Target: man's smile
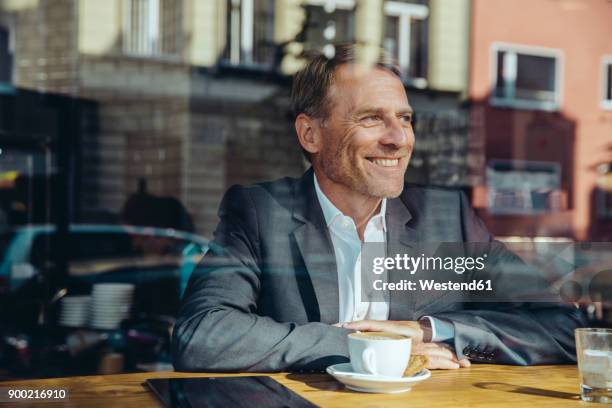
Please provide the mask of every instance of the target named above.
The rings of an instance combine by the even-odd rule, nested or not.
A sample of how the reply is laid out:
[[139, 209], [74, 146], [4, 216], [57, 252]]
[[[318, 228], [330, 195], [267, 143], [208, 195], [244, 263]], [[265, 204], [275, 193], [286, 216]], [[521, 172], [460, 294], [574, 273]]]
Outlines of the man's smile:
[[365, 159], [378, 167], [389, 168], [391, 169], [396, 168], [400, 165], [400, 158], [371, 157], [366, 157]]
[[367, 159], [369, 160], [375, 164], [385, 167], [394, 167], [398, 165], [399, 161], [399, 159], [380, 159], [377, 158], [373, 159]]

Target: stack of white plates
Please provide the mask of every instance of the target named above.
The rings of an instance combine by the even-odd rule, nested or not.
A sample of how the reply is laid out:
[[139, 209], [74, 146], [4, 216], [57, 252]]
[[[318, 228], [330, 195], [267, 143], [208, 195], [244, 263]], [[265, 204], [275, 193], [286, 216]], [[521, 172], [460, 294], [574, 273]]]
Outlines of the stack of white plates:
[[92, 294], [92, 300], [90, 304], [90, 326], [94, 328], [103, 329], [115, 329], [119, 327], [121, 321], [129, 317], [132, 300], [134, 285], [123, 283], [103, 283], [103, 284], [94, 284]]
[[72, 327], [81, 327], [86, 326], [88, 319], [89, 307], [91, 296], [68, 296], [61, 299], [61, 309], [59, 323], [61, 326]]

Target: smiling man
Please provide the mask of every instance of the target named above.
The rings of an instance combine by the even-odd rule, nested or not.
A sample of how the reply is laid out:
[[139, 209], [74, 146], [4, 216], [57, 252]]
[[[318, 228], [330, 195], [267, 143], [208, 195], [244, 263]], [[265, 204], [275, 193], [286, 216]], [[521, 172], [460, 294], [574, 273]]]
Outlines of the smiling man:
[[346, 335], [354, 330], [385, 330], [413, 337], [416, 352], [427, 355], [430, 368], [457, 368], [470, 366], [470, 360], [514, 364], [538, 364], [574, 361], [573, 329], [582, 324], [581, 315], [573, 308], [545, 305], [534, 307], [512, 305], [468, 310], [462, 303], [446, 301], [415, 302], [410, 293], [394, 294], [376, 302], [361, 298], [361, 244], [373, 242], [392, 244], [408, 240], [428, 242], [487, 242], [491, 251], [512, 258], [500, 243], [495, 242], [459, 191], [423, 188], [404, 184], [404, 177], [415, 141], [412, 125], [412, 110], [397, 68], [382, 52], [378, 64], [367, 68], [356, 64], [353, 46], [338, 46], [332, 60], [316, 54], [294, 78], [292, 97], [298, 141], [312, 166], [300, 179], [289, 178], [247, 187], [235, 186], [228, 190], [219, 209], [220, 220], [210, 250], [190, 280], [173, 334], [173, 361], [177, 370], [239, 371], [319, 370], [348, 359]]

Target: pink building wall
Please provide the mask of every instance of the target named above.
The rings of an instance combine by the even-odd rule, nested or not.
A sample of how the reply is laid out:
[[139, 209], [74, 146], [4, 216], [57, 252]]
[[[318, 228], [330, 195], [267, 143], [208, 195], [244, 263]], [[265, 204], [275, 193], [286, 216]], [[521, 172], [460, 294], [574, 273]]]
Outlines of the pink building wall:
[[[573, 157], [566, 160], [565, 172], [573, 173], [568, 181], [570, 211], [558, 217], [535, 217], [524, 223], [527, 230], [535, 231], [527, 227], [528, 222], [537, 223], [565, 224], [575, 238], [587, 240], [590, 221], [591, 191], [595, 185], [596, 173], [592, 166], [611, 160], [612, 130], [612, 111], [603, 109], [600, 105], [602, 86], [602, 59], [604, 55], [612, 55], [612, 1], [601, 0], [472, 0], [472, 25], [469, 85], [470, 100], [481, 101], [486, 110], [487, 146], [487, 160], [499, 155], [517, 158], [525, 148], [526, 128], [521, 123], [539, 116], [548, 116], [544, 121], [560, 121], [573, 124]], [[562, 51], [562, 96], [560, 112], [550, 114], [509, 109], [492, 108], [487, 102], [494, 83], [491, 72], [493, 60], [492, 46], [493, 42], [498, 42], [558, 49]], [[541, 149], [552, 149], [549, 153], [564, 147], [556, 145], [553, 134], [540, 144]], [[497, 234], [502, 235], [509, 232], [502, 222], [497, 224]], [[552, 227], [544, 233], [568, 234]], [[559, 143], [565, 143], [565, 139], [561, 138]]]

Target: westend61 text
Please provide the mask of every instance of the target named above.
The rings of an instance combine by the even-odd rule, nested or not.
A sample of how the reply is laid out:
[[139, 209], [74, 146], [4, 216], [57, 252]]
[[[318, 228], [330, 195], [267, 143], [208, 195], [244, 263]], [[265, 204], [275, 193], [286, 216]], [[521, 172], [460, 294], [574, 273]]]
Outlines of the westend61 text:
[[381, 280], [375, 280], [373, 283], [374, 290], [381, 291], [385, 291], [389, 290], [394, 291], [413, 291], [418, 290], [429, 291], [433, 290], [438, 291], [493, 291], [491, 280], [473, 280], [469, 282], [454, 282], [450, 281], [444, 282], [437, 282], [433, 280], [418, 280], [418, 287], [415, 281], [402, 280], [398, 282], [384, 282]]

